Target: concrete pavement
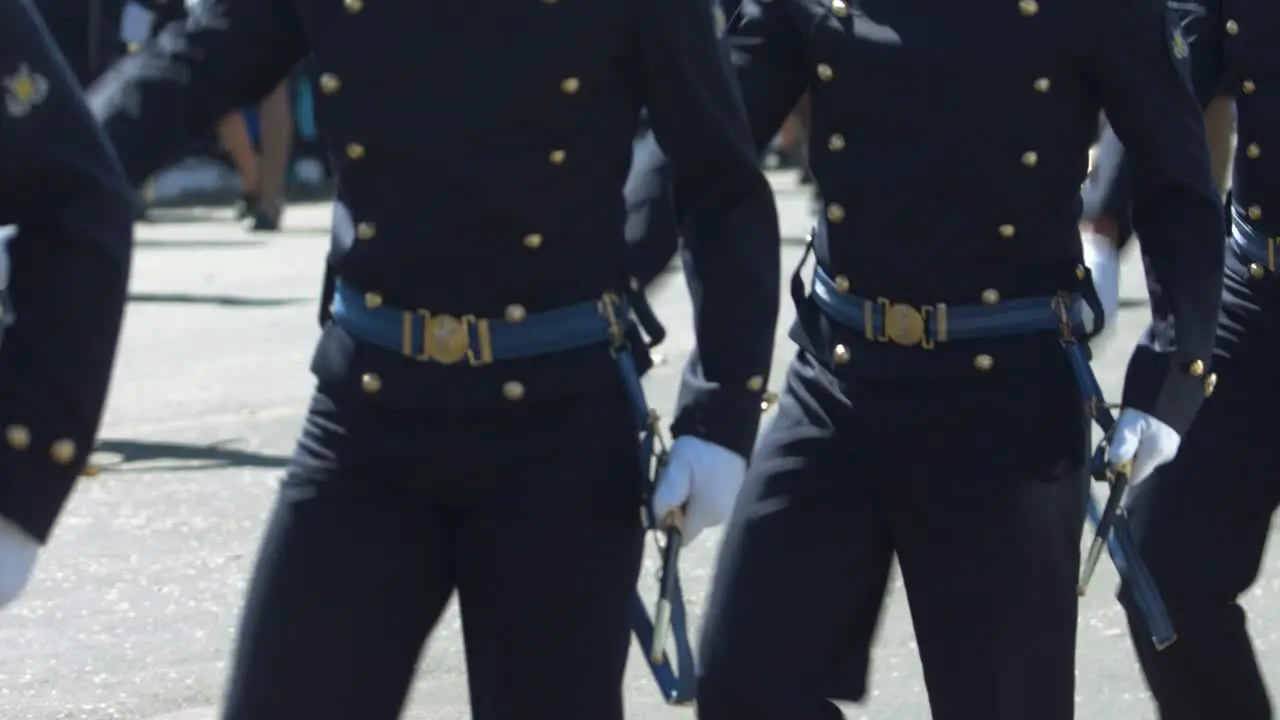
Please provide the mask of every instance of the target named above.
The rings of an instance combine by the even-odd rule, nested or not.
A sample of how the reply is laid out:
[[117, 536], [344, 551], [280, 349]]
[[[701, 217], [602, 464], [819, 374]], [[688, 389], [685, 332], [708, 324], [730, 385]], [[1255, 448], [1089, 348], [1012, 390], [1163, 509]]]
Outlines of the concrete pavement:
[[[327, 242], [328, 206], [292, 207], [281, 234], [254, 236], [239, 229], [225, 209], [156, 212], [162, 222], [140, 225], [129, 317], [101, 445], [102, 474], [81, 483], [26, 599], [0, 616], [0, 716], [6, 720], [210, 720], [214, 718], [246, 578], [278, 477], [288, 458], [311, 384], [306, 368], [316, 335], [316, 299]], [[1080, 617], [1079, 718], [1147, 720], [1154, 717], [1132, 658], [1120, 610], [1111, 597], [1115, 576], [1107, 565], [1097, 579]], [[848, 709], [852, 720], [917, 720], [929, 717], [903, 591], [899, 582], [890, 591], [876, 651], [870, 703]], [[412, 720], [451, 720], [469, 717], [458, 615], [451, 611], [427, 647], [406, 716]], [[692, 343], [684, 285], [677, 274], [655, 294], [657, 310], [670, 326], [664, 361], [647, 381], [654, 406], [669, 409], [684, 356]], [[1280, 668], [1280, 606], [1272, 600], [1280, 580], [1274, 557], [1248, 600], [1259, 649], [1268, 668]], [[1114, 396], [1132, 339], [1145, 320], [1146, 308], [1139, 302], [1124, 310], [1120, 326], [1098, 360], [1101, 377]], [[780, 174], [777, 183], [789, 274], [812, 214], [806, 195]], [[692, 713], [663, 707], [637, 654], [627, 676], [630, 716], [636, 720], [688, 719]], [[719, 535], [695, 544], [684, 556], [683, 571], [695, 615], [702, 606]], [[1126, 272], [1125, 298], [1143, 299], [1142, 270], [1131, 257]], [[779, 371], [791, 354], [783, 323], [776, 360]]]

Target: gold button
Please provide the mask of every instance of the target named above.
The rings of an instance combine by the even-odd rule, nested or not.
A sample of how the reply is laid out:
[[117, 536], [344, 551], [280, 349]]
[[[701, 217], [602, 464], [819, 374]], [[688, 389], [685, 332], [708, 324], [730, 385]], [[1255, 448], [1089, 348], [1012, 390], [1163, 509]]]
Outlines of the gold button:
[[1261, 279], [1265, 276], [1266, 272], [1264, 267], [1257, 263], [1252, 263], [1248, 266], [1248, 270], [1251, 276], [1255, 279]]
[[747, 380], [746, 385], [749, 392], [758, 392], [764, 389], [764, 377], [759, 375], [754, 375]]
[[848, 14], [848, 8], [846, 2], [843, 0], [832, 0], [831, 8], [834, 15], [838, 17], [846, 17]]
[[1205, 363], [1201, 360], [1196, 360], [1191, 362], [1188, 368], [1189, 374], [1196, 377], [1202, 376], [1205, 372]]
[[506, 307], [504, 313], [504, 319], [510, 323], [519, 323], [525, 320], [527, 316], [526, 308], [518, 304], [513, 304]]
[[817, 76], [821, 81], [826, 82], [830, 81], [833, 78], [834, 74], [833, 70], [829, 64], [821, 63], [816, 66], [816, 72]]
[[765, 392], [762, 398], [760, 407], [762, 412], [766, 412], [773, 407], [779, 402], [779, 395], [774, 392]]
[[1246, 94], [1252, 94], [1256, 91], [1257, 87], [1255, 82], [1247, 79], [1242, 82], [1241, 87], [1242, 91]]
[[838, 152], [844, 149], [846, 145], [845, 139], [842, 135], [837, 133], [838, 134], [833, 134], [829, 137], [827, 145], [828, 149], [834, 152]]
[[356, 232], [357, 239], [362, 240], [369, 240], [374, 238], [377, 233], [375, 225], [371, 223], [363, 222], [357, 225]]
[[525, 395], [525, 388], [520, 382], [512, 381], [508, 381], [502, 385], [502, 393], [505, 399], [514, 402], [522, 400]]
[[331, 95], [337, 93], [341, 87], [341, 82], [337, 75], [332, 73], [323, 73], [319, 79], [319, 84], [323, 93]]
[[1248, 217], [1253, 220], [1260, 220], [1263, 214], [1261, 207], [1257, 205], [1250, 205], [1247, 210]]
[[1038, 163], [1038, 153], [1032, 151], [1028, 151], [1022, 154], [1021, 159], [1022, 164], [1028, 167], [1035, 167]]
[[54, 462], [61, 465], [68, 465], [75, 459], [77, 447], [74, 441], [67, 438], [55, 440], [50, 447], [50, 455]]
[[979, 371], [984, 372], [991, 370], [994, 364], [994, 360], [993, 357], [987, 354], [979, 354], [973, 358], [973, 367]]
[[579, 78], [575, 77], [568, 77], [561, 81], [560, 86], [561, 91], [566, 94], [572, 95], [578, 92], [581, 84]]
[[1078, 280], [1084, 280], [1087, 274], [1087, 271], [1084, 265], [1077, 265], [1075, 270], [1075, 274]]
[[1238, 35], [1239, 31], [1239, 26], [1238, 22], [1233, 19], [1228, 19], [1225, 24], [1225, 28], [1226, 32], [1230, 35]]
[[536, 233], [531, 233], [524, 236], [522, 243], [526, 248], [533, 249], [538, 249], [543, 243], [543, 235]]
[[557, 149], [550, 152], [549, 157], [549, 162], [554, 165], [560, 165], [565, 162], [567, 155], [566, 151], [561, 149]]
[[837, 292], [844, 294], [849, 292], [851, 285], [847, 277], [843, 275], [837, 275], [834, 281]]
[[363, 0], [344, 0], [343, 5], [347, 12], [351, 14], [355, 14], [361, 12], [364, 6]]
[[851, 353], [848, 347], [843, 344], [838, 344], [834, 347], [833, 356], [833, 361], [837, 364], [847, 364], [851, 358]]
[[1210, 397], [1215, 392], [1218, 376], [1214, 373], [1210, 373], [1205, 377], [1204, 384], [1204, 393], [1205, 397]]
[[1039, 77], [1033, 81], [1033, 87], [1037, 92], [1046, 93], [1051, 89], [1051, 80], [1047, 77]]
[[365, 393], [372, 394], [379, 392], [382, 386], [381, 378], [376, 373], [364, 373], [361, 377], [361, 385], [362, 389]]
[[364, 300], [365, 306], [371, 309], [375, 309], [379, 307], [383, 304], [383, 299], [381, 295], [373, 292], [365, 293]]
[[1257, 159], [1261, 153], [1261, 147], [1256, 143], [1251, 143], [1246, 148], [1246, 156], [1250, 159]]
[[365, 157], [366, 151], [364, 146], [358, 143], [351, 143], [346, 146], [346, 153], [349, 159], [354, 160], [359, 160]]
[[7, 426], [5, 430], [6, 440], [11, 448], [18, 450], [25, 450], [30, 446], [31, 440], [31, 435], [30, 431], [26, 426], [14, 424]]
[[985, 289], [981, 294], [981, 300], [983, 304], [990, 305], [995, 305], [999, 303], [1000, 299], [1000, 293], [995, 289]]
[[1015, 237], [1016, 229], [1014, 225], [1010, 224], [1004, 224], [998, 227], [998, 231], [1001, 236], [1006, 239]]
[[828, 220], [834, 223], [841, 223], [845, 216], [845, 211], [843, 207], [837, 203], [831, 203], [827, 205], [826, 216]]
[[1039, 12], [1039, 6], [1036, 0], [1020, 0], [1018, 4], [1019, 12], [1025, 17], [1031, 17], [1035, 15]]

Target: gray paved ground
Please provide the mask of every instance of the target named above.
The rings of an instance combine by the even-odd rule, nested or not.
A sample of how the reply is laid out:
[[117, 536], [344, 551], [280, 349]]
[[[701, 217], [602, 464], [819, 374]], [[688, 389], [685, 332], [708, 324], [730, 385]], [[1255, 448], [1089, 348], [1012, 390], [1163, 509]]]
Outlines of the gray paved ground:
[[[254, 237], [236, 228], [225, 210], [170, 215], [164, 224], [141, 224], [125, 339], [101, 446], [109, 461], [102, 475], [82, 482], [26, 600], [0, 617], [0, 717], [4, 720], [213, 719], [242, 591], [276, 481], [293, 441], [311, 382], [305, 371], [316, 332], [314, 317], [328, 222], [326, 205], [293, 208], [280, 235]], [[1097, 580], [1080, 619], [1079, 718], [1142, 720], [1152, 717], [1111, 592], [1115, 579], [1108, 568]], [[900, 584], [891, 591], [875, 657], [874, 694], [868, 705], [848, 711], [853, 720], [915, 720], [929, 717]], [[408, 716], [415, 720], [467, 718], [467, 700], [457, 616], [451, 612], [424, 655]], [[655, 406], [669, 408], [680, 363], [691, 342], [682, 282], [669, 282], [656, 299], [671, 330], [665, 361], [649, 380]], [[1273, 560], [1265, 577], [1249, 598], [1257, 640], [1272, 669], [1280, 666], [1276, 640], [1280, 607], [1269, 601], [1280, 579]], [[638, 656], [628, 674], [629, 707], [635, 720], [689, 718], [690, 713], [663, 708]], [[1114, 391], [1121, 376], [1123, 358], [1146, 312], [1140, 301], [1125, 311], [1121, 326], [1099, 361], [1104, 382]], [[783, 180], [779, 193], [789, 267], [798, 256], [810, 211], [805, 195]], [[700, 608], [719, 536], [701, 542], [683, 556], [692, 609]], [[1142, 299], [1141, 274], [1131, 260], [1125, 297]], [[780, 369], [790, 352], [783, 341], [776, 358]]]

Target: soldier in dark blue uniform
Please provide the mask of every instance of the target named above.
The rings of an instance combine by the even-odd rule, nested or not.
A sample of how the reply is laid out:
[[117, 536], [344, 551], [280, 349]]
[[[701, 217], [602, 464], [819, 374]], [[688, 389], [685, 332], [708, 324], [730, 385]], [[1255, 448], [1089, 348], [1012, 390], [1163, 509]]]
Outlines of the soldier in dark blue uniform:
[[0, 227], [0, 336], [0, 421], [4, 442], [0, 444], [0, 608], [15, 599], [27, 582], [40, 546], [46, 542], [91, 448], [100, 421], [124, 308], [132, 238], [132, 196], [111, 150], [89, 112], [72, 73], [29, 0], [0, 0]]
[[[1214, 365], [1221, 379], [1182, 444], [1178, 457], [1135, 491], [1128, 506], [1134, 537], [1162, 593], [1179, 636], [1177, 642], [1159, 653], [1144, 639], [1145, 627], [1126, 588], [1121, 589], [1139, 657], [1162, 718], [1169, 720], [1265, 720], [1273, 713], [1247, 630], [1245, 614], [1237, 599], [1257, 578], [1273, 515], [1280, 502], [1280, 484], [1265, 452], [1280, 434], [1274, 367], [1280, 358], [1280, 282], [1276, 278], [1280, 231], [1280, 49], [1273, 40], [1280, 31], [1280, 4], [1255, 0], [1201, 0], [1169, 3], [1179, 15], [1190, 45], [1196, 90], [1202, 104], [1223, 95], [1236, 98], [1238, 133], [1230, 198], [1230, 235], [1226, 245], [1224, 290]], [[1111, 141], [1098, 159], [1098, 170], [1087, 191], [1092, 229], [1105, 228], [1114, 243], [1127, 233], [1130, 200], [1120, 143]], [[1146, 235], [1140, 232], [1143, 246], [1157, 244]]]
[[1138, 346], [1128, 367], [1122, 412], [1110, 442], [1110, 462], [1139, 478], [1170, 457], [1204, 397], [1220, 283], [1221, 210], [1211, 179], [1199, 109], [1189, 90], [1177, 31], [1159, 0], [1010, 0], [994, 3], [940, 3], [928, 0], [746, 0], [730, 32], [756, 146], [762, 149], [805, 89], [812, 94], [812, 167], [823, 199], [812, 292], [796, 277], [798, 355], [790, 368], [776, 418], [765, 434], [729, 526], [702, 643], [699, 716], [707, 720], [815, 720], [842, 717], [829, 699], [864, 696], [869, 652], [894, 555], [905, 580], [933, 713], [940, 720], [1064, 720], [1073, 717], [1077, 574], [1089, 435], [1079, 379], [1062, 346], [1079, 348], [1086, 329], [1097, 333], [1101, 310], [1082, 259], [1079, 191], [1102, 108], [1133, 149], [1141, 180], [1138, 222], [1147, 236], [1155, 331]]
[[638, 334], [627, 322], [626, 209], [622, 195], [641, 107], [669, 155], [685, 235], [700, 354], [685, 377], [670, 464], [658, 490], [687, 499], [686, 537], [728, 515], [756, 434], [776, 323], [779, 270], [777, 220], [716, 32], [711, 4], [676, 0], [529, 0], [499, 4], [349, 0], [230, 0], [202, 4], [184, 26], [167, 27], [153, 45], [120, 61], [89, 93], [133, 181], [141, 181], [187, 140], [230, 109], [258, 102], [309, 52], [318, 72], [316, 113], [335, 154], [339, 180], [333, 220], [334, 300], [311, 367], [319, 383], [266, 537], [249, 596], [225, 712], [228, 719], [396, 717], [424, 641], [456, 588], [462, 608], [474, 718], [621, 719], [621, 679], [627, 654], [629, 614], [643, 535], [636, 514], [641, 501], [635, 398], [619, 367], [648, 360]]

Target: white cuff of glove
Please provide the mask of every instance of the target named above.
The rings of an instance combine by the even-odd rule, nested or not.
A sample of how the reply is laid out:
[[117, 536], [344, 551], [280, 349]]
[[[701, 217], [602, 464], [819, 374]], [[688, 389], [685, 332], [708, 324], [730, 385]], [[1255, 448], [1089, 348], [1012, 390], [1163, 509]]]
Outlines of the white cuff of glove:
[[15, 524], [4, 517], [0, 517], [0, 608], [3, 608], [15, 600], [22, 592], [30, 579], [40, 548], [40, 543]]
[[1129, 475], [1130, 486], [1135, 485], [1148, 477], [1156, 468], [1173, 460], [1179, 449], [1181, 438], [1178, 432], [1160, 420], [1142, 411], [1127, 408], [1121, 411], [1111, 436], [1108, 458], [1113, 467], [1129, 462], [1133, 463]]
[[[1093, 282], [1103, 309], [1106, 329], [1110, 330], [1115, 327], [1119, 302], [1119, 268], [1120, 260], [1117, 248], [1107, 237], [1092, 232], [1084, 232], [1081, 237], [1084, 263], [1091, 271]], [[1092, 310], [1086, 305], [1083, 310], [1083, 319], [1088, 332], [1094, 332], [1096, 325]]]
[[744, 481], [747, 463], [742, 456], [721, 446], [693, 436], [677, 437], [670, 450], [668, 462], [658, 480], [652, 501], [654, 516], [660, 521], [674, 511], [683, 510], [683, 538], [686, 545], [704, 530], [724, 522], [730, 515]]

